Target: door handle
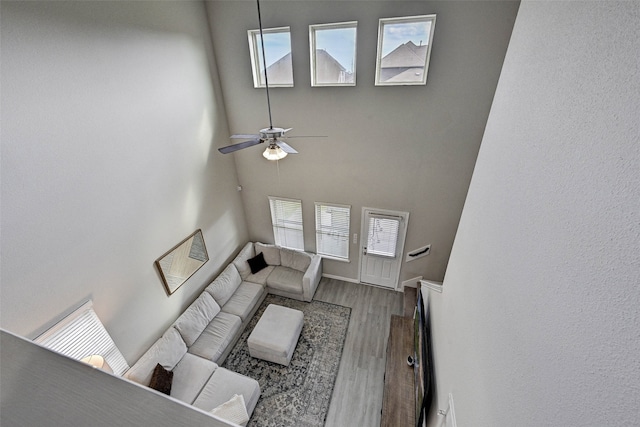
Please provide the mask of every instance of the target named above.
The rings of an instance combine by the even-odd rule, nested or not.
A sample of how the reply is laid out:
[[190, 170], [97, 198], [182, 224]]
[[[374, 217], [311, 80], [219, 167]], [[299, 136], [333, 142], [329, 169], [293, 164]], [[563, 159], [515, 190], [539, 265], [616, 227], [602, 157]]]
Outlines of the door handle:
[[363, 250], [363, 254], [366, 255], [367, 255], [367, 247], [364, 247]]

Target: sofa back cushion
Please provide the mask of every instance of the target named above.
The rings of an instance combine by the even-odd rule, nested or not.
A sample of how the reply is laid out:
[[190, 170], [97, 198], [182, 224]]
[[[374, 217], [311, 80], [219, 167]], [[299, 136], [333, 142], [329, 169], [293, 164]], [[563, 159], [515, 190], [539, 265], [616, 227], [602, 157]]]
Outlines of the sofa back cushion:
[[263, 253], [265, 260], [268, 265], [275, 266], [281, 265], [280, 248], [274, 245], [265, 244], [257, 242], [259, 243], [255, 243], [255, 251], [256, 255]]
[[237, 269], [233, 263], [231, 263], [221, 273], [205, 290], [212, 295], [220, 306], [224, 306], [234, 293], [242, 281], [242, 279]]
[[142, 385], [149, 385], [153, 372], [157, 364], [161, 364], [166, 369], [171, 371], [187, 352], [187, 347], [180, 334], [174, 327], [170, 327], [126, 373], [126, 377]]
[[254, 244], [249, 241], [236, 257], [233, 262], [241, 277], [244, 281], [251, 273], [250, 267], [247, 261], [255, 256]]
[[311, 262], [311, 256], [304, 252], [292, 250], [290, 249], [282, 248], [280, 249], [281, 261], [281, 265], [304, 273], [308, 268]]
[[209, 293], [203, 292], [187, 309], [175, 322], [173, 326], [179, 332], [187, 346], [191, 346], [198, 338], [207, 326], [220, 311], [220, 307]]

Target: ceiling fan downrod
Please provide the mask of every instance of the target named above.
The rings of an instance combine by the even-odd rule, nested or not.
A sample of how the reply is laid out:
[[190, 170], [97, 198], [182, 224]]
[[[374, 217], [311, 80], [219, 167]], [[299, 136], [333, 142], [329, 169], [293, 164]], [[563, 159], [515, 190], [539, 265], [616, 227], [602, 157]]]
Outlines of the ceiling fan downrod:
[[267, 99], [270, 129], [273, 129], [271, 110], [270, 101], [269, 88], [267, 70], [266, 57], [264, 43], [263, 30], [261, 18], [260, 5], [260, 1], [256, 0], [257, 2], [258, 17], [261, 46], [263, 60], [264, 72], [265, 83]]

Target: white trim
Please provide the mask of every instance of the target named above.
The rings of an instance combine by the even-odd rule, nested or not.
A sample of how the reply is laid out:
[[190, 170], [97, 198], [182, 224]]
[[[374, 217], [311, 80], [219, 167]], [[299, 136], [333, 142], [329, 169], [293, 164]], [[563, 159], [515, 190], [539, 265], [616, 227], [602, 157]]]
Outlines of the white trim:
[[[261, 34], [259, 29], [247, 31], [250, 50], [250, 54], [254, 84], [254, 88], [266, 88], [265, 84], [261, 82], [260, 67], [264, 64], [260, 64], [258, 51], [261, 50], [257, 43], [256, 36]], [[265, 29], [262, 29], [263, 36], [272, 33], [288, 33], [289, 37], [290, 51], [292, 59], [292, 66], [293, 64], [293, 59], [291, 43], [291, 31], [289, 26], [281, 27]], [[294, 87], [293, 74], [293, 68], [292, 70], [292, 80], [291, 84], [279, 84], [269, 83], [269, 87]]]
[[301, 204], [302, 203], [301, 199], [296, 199], [283, 197], [275, 196], [268, 196], [268, 199], [271, 200], [275, 200], [291, 202], [297, 202]]
[[435, 292], [442, 293], [443, 290], [443, 286], [442, 282], [439, 282], [427, 280], [420, 280], [421, 286], [424, 288], [435, 291]]
[[[351, 222], [351, 205], [322, 202], [315, 202], [314, 207], [314, 218], [315, 240], [315, 247], [316, 253], [324, 258], [344, 262], [350, 262], [350, 244]], [[346, 256], [342, 257], [337, 255], [320, 252], [318, 242], [318, 234], [325, 235], [319, 230], [318, 223], [318, 208], [320, 207], [335, 208], [345, 210], [347, 211], [346, 226], [347, 226], [346, 235]]]
[[[358, 21], [350, 21], [346, 22], [325, 24], [319, 24], [309, 25], [310, 62], [311, 86], [314, 87], [349, 86], [356, 86], [356, 75], [357, 41], [357, 27]], [[315, 36], [316, 30], [322, 30], [341, 29], [344, 28], [354, 28], [356, 31], [356, 37], [354, 41], [353, 76], [353, 83], [318, 83], [316, 80], [316, 40]]]
[[35, 342], [49, 349], [77, 360], [93, 355], [99, 355], [103, 357], [116, 375], [122, 376], [130, 367], [93, 309], [92, 301], [89, 300], [36, 338]]
[[341, 262], [345, 263], [349, 263], [352, 261], [348, 258], [341, 258], [323, 254], [316, 254], [322, 258], [327, 260]]
[[452, 393], [449, 393], [448, 406], [447, 420], [451, 420], [450, 424], [447, 421], [447, 425], [453, 427], [457, 427], [457, 423], [455, 413], [454, 402]]
[[40, 343], [47, 340], [51, 336], [66, 327], [72, 322], [79, 317], [85, 312], [93, 307], [92, 300], [88, 300], [82, 304], [53, 325], [49, 328], [34, 338], [33, 342]]
[[348, 278], [340, 276], [323, 273], [322, 276], [329, 279], [333, 279], [347, 282], [352, 283], [360, 284], [360, 281], [357, 279]]
[[[297, 250], [304, 251], [304, 219], [302, 203], [301, 199], [294, 199], [272, 196], [268, 196], [272, 227], [275, 245], [282, 247]], [[278, 215], [283, 213], [287, 204], [291, 206], [299, 207], [300, 216], [294, 220]], [[287, 233], [291, 234], [292, 242], [287, 241]], [[291, 225], [300, 225], [299, 229]], [[283, 239], [281, 232], [285, 234]], [[295, 243], [300, 243], [299, 247]]]
[[411, 279], [406, 280], [401, 283], [401, 288], [404, 293], [404, 287], [408, 287], [416, 289], [418, 288], [418, 282], [422, 281], [423, 276], [418, 276]]
[[[412, 85], [426, 85], [430, 59], [431, 50], [433, 42], [433, 37], [435, 28], [436, 18], [436, 14], [411, 16], [392, 18], [380, 18], [378, 28], [378, 36], [376, 60], [375, 79], [375, 86], [389, 86]], [[428, 37], [428, 45], [423, 74], [421, 81], [411, 82], [386, 82], [380, 81], [383, 42], [384, 34], [384, 26], [387, 24], [417, 23], [415, 22], [430, 22], [430, 31]]]
[[[398, 291], [399, 280], [404, 257], [404, 249], [410, 213], [409, 212], [397, 211], [367, 207], [362, 207], [361, 218], [361, 231], [358, 261], [358, 279], [359, 283], [364, 283], [361, 281], [362, 261], [362, 257], [364, 253], [364, 247], [368, 244], [367, 240], [368, 230], [368, 224], [366, 220], [366, 212], [370, 211], [372, 216], [399, 218], [401, 223], [403, 223], [403, 231], [398, 237], [398, 247], [399, 253], [397, 258], [399, 263], [395, 285], [392, 287], [379, 286], [386, 289], [393, 289]], [[378, 285], [370, 284], [376, 286]]]

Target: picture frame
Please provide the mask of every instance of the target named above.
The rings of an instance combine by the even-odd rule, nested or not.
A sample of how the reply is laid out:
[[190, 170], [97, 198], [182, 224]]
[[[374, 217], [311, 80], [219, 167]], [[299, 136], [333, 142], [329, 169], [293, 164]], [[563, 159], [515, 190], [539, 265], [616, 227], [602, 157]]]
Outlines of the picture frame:
[[156, 265], [168, 295], [172, 294], [209, 260], [202, 232], [199, 228], [156, 260], [154, 264]]

